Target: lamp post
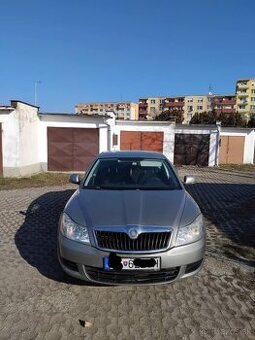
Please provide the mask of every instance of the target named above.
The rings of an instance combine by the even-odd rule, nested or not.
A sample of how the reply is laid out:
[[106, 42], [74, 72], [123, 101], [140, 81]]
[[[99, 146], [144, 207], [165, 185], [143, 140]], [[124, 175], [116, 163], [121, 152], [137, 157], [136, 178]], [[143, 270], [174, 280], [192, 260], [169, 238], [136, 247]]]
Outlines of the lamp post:
[[34, 87], [34, 105], [37, 106], [37, 88], [38, 84], [40, 84], [43, 82], [39, 80], [37, 80], [36, 82], [35, 80]]

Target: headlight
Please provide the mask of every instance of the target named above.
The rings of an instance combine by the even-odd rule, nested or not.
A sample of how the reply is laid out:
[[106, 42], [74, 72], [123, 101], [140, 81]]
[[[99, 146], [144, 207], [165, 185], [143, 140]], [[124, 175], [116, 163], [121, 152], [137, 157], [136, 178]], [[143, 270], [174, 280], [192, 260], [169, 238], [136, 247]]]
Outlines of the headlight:
[[78, 241], [83, 243], [90, 244], [89, 236], [87, 227], [77, 224], [65, 213], [63, 213], [62, 217], [61, 226], [61, 230], [63, 235], [72, 240]]
[[184, 227], [179, 228], [176, 240], [175, 245], [178, 246], [195, 242], [202, 238], [204, 235], [204, 224], [202, 215], [199, 215], [191, 224]]

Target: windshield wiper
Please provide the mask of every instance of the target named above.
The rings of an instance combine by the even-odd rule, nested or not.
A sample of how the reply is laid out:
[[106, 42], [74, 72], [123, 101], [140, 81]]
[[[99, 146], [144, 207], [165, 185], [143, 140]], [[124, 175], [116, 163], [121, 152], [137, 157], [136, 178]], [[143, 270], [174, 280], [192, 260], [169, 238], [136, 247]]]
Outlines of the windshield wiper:
[[103, 189], [102, 188], [101, 186], [83, 186], [84, 189], [99, 190]]
[[165, 191], [169, 190], [170, 191], [175, 190], [178, 188], [163, 187], [139, 187], [135, 189], [144, 190], [154, 190], [161, 191]]
[[177, 190], [179, 189], [175, 187], [174, 188], [166, 187], [146, 187], [140, 186], [134, 187], [116, 186], [108, 186], [104, 185], [102, 186], [86, 186], [82, 187], [85, 189], [98, 190], [145, 190], [150, 191], [148, 190], [155, 191], [163, 191], [170, 190], [168, 191]]

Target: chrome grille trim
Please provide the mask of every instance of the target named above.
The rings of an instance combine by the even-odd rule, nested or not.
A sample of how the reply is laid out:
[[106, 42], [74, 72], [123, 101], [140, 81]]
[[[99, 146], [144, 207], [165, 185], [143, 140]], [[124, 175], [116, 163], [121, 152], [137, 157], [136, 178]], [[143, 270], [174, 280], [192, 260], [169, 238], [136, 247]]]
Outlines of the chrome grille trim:
[[[98, 227], [94, 229], [94, 234], [97, 247], [100, 249], [107, 251], [123, 253], [150, 253], [167, 250], [169, 247], [173, 230], [171, 227], [143, 226], [133, 226], [120, 227], [116, 226], [112, 227]], [[128, 233], [131, 228], [135, 228], [138, 233], [138, 237], [135, 239], [130, 238]]]

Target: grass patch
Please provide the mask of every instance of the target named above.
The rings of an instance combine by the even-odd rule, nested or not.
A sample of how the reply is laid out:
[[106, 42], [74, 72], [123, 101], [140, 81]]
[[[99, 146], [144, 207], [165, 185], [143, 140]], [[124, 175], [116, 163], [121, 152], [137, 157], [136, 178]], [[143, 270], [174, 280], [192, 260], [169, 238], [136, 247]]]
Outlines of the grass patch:
[[221, 164], [220, 163], [219, 168], [225, 170], [229, 170], [244, 171], [255, 172], [255, 164]]
[[17, 189], [33, 187], [56, 186], [60, 186], [69, 184], [69, 174], [63, 173], [50, 173], [44, 172], [29, 177], [15, 178], [11, 178], [13, 177], [6, 178], [0, 177], [0, 190], [6, 190]]

